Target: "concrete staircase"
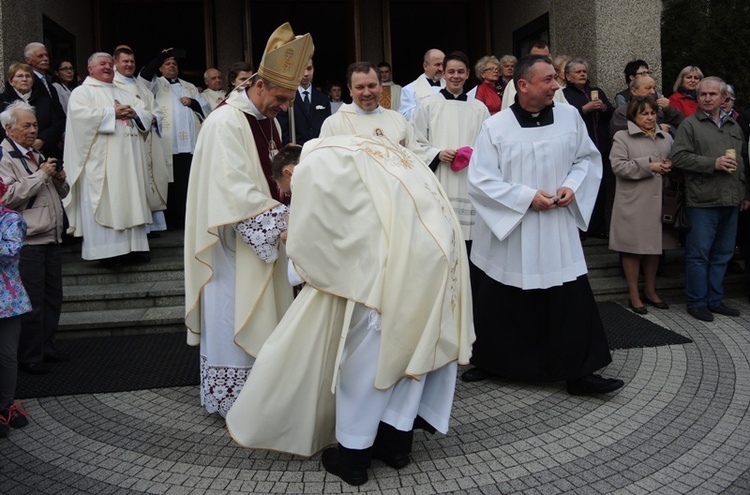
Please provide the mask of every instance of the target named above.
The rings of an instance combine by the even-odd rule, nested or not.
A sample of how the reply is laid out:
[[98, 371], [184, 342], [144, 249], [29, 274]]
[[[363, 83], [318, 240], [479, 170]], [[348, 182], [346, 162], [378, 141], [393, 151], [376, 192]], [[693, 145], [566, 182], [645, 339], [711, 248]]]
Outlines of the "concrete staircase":
[[151, 263], [106, 267], [97, 261], [83, 261], [80, 256], [80, 245], [64, 246], [63, 267], [64, 296], [58, 338], [70, 338], [184, 331], [184, 293], [183, 232], [179, 231], [161, 232], [161, 238], [149, 240], [151, 251]]
[[[63, 258], [64, 300], [58, 338], [70, 338], [184, 331], [183, 231], [161, 232], [161, 238], [150, 240], [152, 262], [112, 268], [106, 267], [97, 262], [82, 261], [80, 257], [80, 245], [65, 246]], [[609, 250], [605, 240], [591, 239], [583, 243], [589, 270], [589, 278], [597, 301], [613, 300], [625, 304], [628, 300], [626, 283], [620, 272], [618, 254]], [[657, 278], [657, 289], [666, 302], [684, 303], [683, 251], [676, 250], [667, 252], [665, 274]], [[745, 294], [743, 275], [729, 274], [724, 281], [728, 295], [738, 296]]]

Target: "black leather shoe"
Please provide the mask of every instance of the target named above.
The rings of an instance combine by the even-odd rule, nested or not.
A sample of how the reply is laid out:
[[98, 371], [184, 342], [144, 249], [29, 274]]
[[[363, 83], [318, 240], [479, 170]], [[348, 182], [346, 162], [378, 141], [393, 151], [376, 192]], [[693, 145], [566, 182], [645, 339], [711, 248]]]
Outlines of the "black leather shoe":
[[591, 374], [579, 379], [567, 381], [567, 390], [570, 395], [576, 396], [602, 394], [609, 393], [617, 390], [624, 386], [624, 382], [619, 379], [603, 378], [601, 375]]
[[493, 375], [489, 372], [477, 367], [475, 367], [461, 374], [461, 380], [465, 382], [472, 382], [481, 381], [486, 379]]
[[718, 306], [712, 307], [708, 307], [710, 312], [724, 315], [733, 317], [740, 316], [740, 311], [734, 308], [730, 307], [726, 305], [722, 302]]
[[18, 368], [22, 371], [26, 373], [36, 375], [40, 375], [50, 373], [51, 369], [49, 365], [43, 362], [39, 363], [19, 363]]
[[708, 322], [713, 322], [714, 318], [713, 314], [709, 311], [707, 307], [702, 307], [692, 308], [688, 307], [687, 312], [692, 316], [697, 319]]
[[[341, 450], [350, 451], [350, 449], [340, 449], [336, 447], [332, 447], [325, 450], [322, 455], [322, 462], [326, 471], [340, 478], [347, 483], [355, 486], [364, 484], [368, 481], [367, 468], [356, 465], [349, 457], [345, 451], [343, 455]], [[361, 451], [352, 451], [356, 453]]]
[[635, 313], [640, 315], [644, 315], [648, 314], [648, 310], [645, 306], [635, 307], [630, 301], [628, 304], [630, 309]]
[[410, 462], [409, 454], [394, 452], [385, 452], [374, 448], [373, 453], [373, 458], [379, 460], [383, 462], [390, 467], [397, 470], [407, 466]]
[[642, 299], [642, 301], [658, 309], [665, 310], [669, 309], [668, 305], [662, 301], [658, 302], [653, 301], [644, 295], [641, 299]]
[[60, 352], [53, 352], [55, 353], [44, 354], [44, 362], [49, 363], [54, 363], [65, 362], [70, 361], [71, 358], [68, 354]]

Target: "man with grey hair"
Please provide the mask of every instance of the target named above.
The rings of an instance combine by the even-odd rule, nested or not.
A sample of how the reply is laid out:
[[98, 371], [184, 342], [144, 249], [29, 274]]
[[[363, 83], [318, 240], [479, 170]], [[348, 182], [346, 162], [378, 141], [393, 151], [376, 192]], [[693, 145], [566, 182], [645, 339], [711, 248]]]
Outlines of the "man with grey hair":
[[726, 83], [718, 77], [706, 77], [700, 81], [696, 89], [699, 109], [679, 125], [672, 152], [673, 166], [684, 171], [686, 212], [690, 228], [685, 243], [687, 310], [695, 319], [712, 322], [715, 315], [740, 316], [740, 311], [724, 304], [723, 280], [729, 261], [733, 258], [739, 210], [750, 209], [750, 183], [745, 181], [748, 171], [743, 159], [747, 152], [747, 142], [737, 122], [721, 106], [728, 93]]
[[56, 125], [48, 126], [38, 134], [36, 148], [47, 156], [53, 156], [57, 158], [63, 158], [59, 144], [63, 136], [66, 116], [60, 102], [59, 97], [51, 76], [48, 72], [50, 63], [48, 52], [44, 44], [37, 42], [31, 42], [24, 49], [24, 61], [31, 66], [34, 72], [34, 83], [31, 91], [37, 95], [37, 100], [46, 99], [50, 101], [49, 105], [41, 105], [37, 104], [37, 108], [48, 108], [51, 115], [46, 115], [43, 120], [57, 123]]
[[1, 201], [5, 206], [21, 213], [27, 225], [27, 234], [20, 252], [20, 275], [32, 305], [32, 311], [21, 316], [21, 330], [18, 351], [18, 362], [20, 370], [33, 374], [43, 374], [50, 371], [49, 363], [68, 360], [68, 356], [56, 351], [54, 343], [54, 335], [58, 326], [62, 301], [62, 271], [61, 248], [63, 228], [63, 209], [60, 200], [69, 194], [70, 188], [66, 181], [66, 172], [55, 157], [46, 158], [34, 148], [33, 144], [37, 138], [38, 128], [34, 108], [27, 103], [19, 100], [9, 105], [0, 115], [0, 121], [8, 137], [1, 143], [0, 176], [8, 188]]
[[[656, 101], [659, 108], [657, 114], [657, 122], [662, 130], [668, 132], [674, 136], [676, 132], [677, 128], [684, 118], [683, 114], [678, 110], [670, 105], [669, 99], [656, 92], [656, 82], [649, 76], [638, 76], [629, 83], [631, 98], [644, 97], [652, 97]], [[628, 105], [624, 104], [617, 107], [614, 112], [610, 124], [610, 133], [613, 137], [616, 132], [627, 129], [627, 111]]]
[[153, 222], [146, 194], [146, 169], [144, 143], [151, 126], [152, 116], [143, 102], [125, 90], [113, 84], [114, 76], [114, 64], [112, 56], [107, 53], [96, 52], [88, 60], [88, 78], [72, 92], [69, 103], [64, 157], [71, 185], [71, 194], [63, 201], [71, 224], [67, 233], [83, 238], [82, 257], [87, 260], [106, 260], [105, 264], [148, 261], [148, 248], [145, 225]]
[[185, 223], [185, 206], [190, 168], [198, 134], [202, 122], [211, 111], [211, 107], [202, 95], [192, 83], [179, 78], [178, 58], [181, 54], [176, 50], [169, 48], [164, 50], [145, 66], [141, 70], [138, 77], [152, 92], [162, 114], [162, 142], [166, 161], [171, 172], [171, 180], [168, 189], [168, 205], [165, 214], [168, 229], [182, 229]]
[[213, 110], [226, 98], [226, 93], [222, 88], [222, 75], [220, 71], [215, 68], [208, 68], [204, 74], [204, 81], [207, 87], [203, 90], [202, 94], [210, 106], [211, 110]]
[[505, 55], [499, 59], [501, 73], [497, 85], [498, 95], [502, 98], [502, 97], [506, 87], [509, 83], [513, 81], [514, 70], [518, 59], [512, 55]]
[[417, 106], [420, 100], [437, 93], [446, 86], [443, 77], [443, 60], [445, 57], [445, 53], [438, 49], [430, 49], [424, 54], [423, 61], [423, 66], [424, 74], [419, 76], [417, 79], [403, 88], [401, 94], [401, 98], [398, 110], [406, 119], [410, 121], [413, 113]]

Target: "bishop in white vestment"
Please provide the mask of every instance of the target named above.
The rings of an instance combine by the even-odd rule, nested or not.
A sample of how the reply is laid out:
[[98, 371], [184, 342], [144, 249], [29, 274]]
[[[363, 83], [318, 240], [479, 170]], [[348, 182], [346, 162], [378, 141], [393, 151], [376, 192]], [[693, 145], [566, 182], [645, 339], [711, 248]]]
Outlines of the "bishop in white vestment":
[[[310, 35], [295, 37], [290, 26], [284, 23], [271, 37], [259, 69], [249, 85], [231, 93], [226, 102], [211, 113], [202, 128], [199, 136], [189, 183], [185, 240], [185, 315], [188, 345], [200, 345], [201, 402], [209, 413], [227, 414], [242, 388], [261, 347], [278, 323], [292, 301], [293, 291], [287, 279], [287, 256], [280, 236], [287, 228], [287, 208], [284, 197], [272, 180], [272, 157], [281, 146], [280, 128], [274, 118], [280, 109], [288, 108], [313, 49]], [[294, 54], [290, 62], [287, 53]]]
[[83, 237], [82, 258], [89, 260], [111, 258], [134, 252], [144, 252], [149, 250], [146, 234], [146, 224], [153, 222], [146, 194], [146, 168], [144, 148], [152, 119], [152, 115], [141, 101], [113, 84], [114, 71], [112, 57], [105, 53], [95, 53], [89, 60], [89, 76], [72, 93], [69, 101], [64, 159], [72, 192], [63, 200], [70, 224], [68, 233], [76, 237]]

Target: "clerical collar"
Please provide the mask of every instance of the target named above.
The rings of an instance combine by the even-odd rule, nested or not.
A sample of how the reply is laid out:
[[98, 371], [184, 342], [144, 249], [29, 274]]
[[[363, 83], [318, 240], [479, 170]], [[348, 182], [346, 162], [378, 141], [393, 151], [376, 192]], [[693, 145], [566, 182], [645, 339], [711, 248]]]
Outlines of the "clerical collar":
[[431, 80], [430, 78], [425, 75], [426, 80], [427, 80], [430, 85], [430, 86], [439, 87], [441, 86], [441, 82], [440, 80], [436, 81]]
[[250, 108], [250, 113], [258, 120], [263, 120], [267, 118], [266, 116], [261, 113], [248, 96], [247, 91], [240, 91], [241, 95], [248, 104]]
[[179, 84], [179, 78], [164, 78], [171, 84]]
[[136, 84], [136, 81], [134, 77], [132, 77], [126, 76], [120, 73], [115, 69], [115, 72], [123, 81], [124, 82], [128, 84]]
[[532, 113], [527, 111], [521, 107], [518, 101], [517, 101], [510, 107], [513, 112], [520, 126], [525, 128], [534, 127], [540, 127], [554, 124], [554, 114], [552, 110], [554, 103], [546, 107], [537, 113]]
[[468, 96], [466, 92], [462, 92], [461, 94], [457, 96], [452, 93], [445, 88], [444, 88], [440, 90], [440, 94], [441, 94], [448, 100], [468, 101], [467, 100], [467, 96]]
[[374, 110], [370, 111], [366, 111], [353, 102], [351, 105], [352, 105], [357, 113], [357, 114], [362, 115], [373, 115], [373, 114], [377, 115], [381, 113], [381, 107], [377, 106]]

